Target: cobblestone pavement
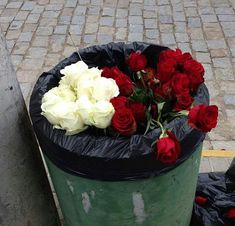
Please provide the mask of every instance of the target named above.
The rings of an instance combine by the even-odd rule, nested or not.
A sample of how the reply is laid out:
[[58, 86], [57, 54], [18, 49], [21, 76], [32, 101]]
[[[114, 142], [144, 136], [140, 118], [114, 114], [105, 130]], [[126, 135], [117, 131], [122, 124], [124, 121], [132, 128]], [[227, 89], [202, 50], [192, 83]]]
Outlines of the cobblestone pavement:
[[49, 0], [24, 1], [20, 0], [0, 0], [0, 25], [5, 34], [10, 52], [25, 99], [28, 103], [31, 89], [37, 78], [43, 71], [47, 71], [64, 58], [70, 55], [75, 49], [68, 34], [70, 32], [75, 43], [79, 48], [95, 44], [107, 43], [113, 41], [145, 41], [168, 46], [173, 48], [178, 47], [185, 51], [191, 52], [199, 61], [203, 63], [206, 70], [205, 79], [211, 95], [211, 103], [220, 107], [218, 128], [208, 134], [203, 149], [235, 149], [235, 47], [235, 0]]

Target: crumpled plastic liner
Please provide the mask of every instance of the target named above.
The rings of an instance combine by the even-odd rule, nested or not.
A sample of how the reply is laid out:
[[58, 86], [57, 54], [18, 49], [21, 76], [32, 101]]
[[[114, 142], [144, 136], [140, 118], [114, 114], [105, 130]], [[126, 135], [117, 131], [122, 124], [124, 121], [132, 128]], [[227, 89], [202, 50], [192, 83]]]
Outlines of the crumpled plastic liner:
[[202, 206], [194, 202], [194, 206], [191, 226], [235, 226], [235, 219], [229, 219], [226, 214], [229, 208], [235, 207], [235, 191], [231, 191], [226, 188], [226, 177], [224, 173], [220, 172], [218, 173], [205, 173], [199, 174], [197, 187], [196, 194], [204, 197], [208, 199], [207, 203]]
[[[41, 101], [44, 94], [53, 87], [57, 86], [62, 76], [59, 71], [65, 67], [80, 60], [78, 53], [76, 52], [69, 57], [65, 59], [48, 72], [44, 72], [39, 78], [32, 92], [30, 103], [30, 113], [36, 135], [37, 135], [42, 150], [54, 164], [64, 170], [84, 177], [105, 180], [131, 180], [160, 175], [174, 168], [186, 160], [200, 145], [204, 139], [205, 134], [188, 126], [186, 117], [177, 117], [168, 124], [167, 128], [174, 128], [172, 130], [180, 141], [182, 146], [182, 154], [175, 164], [165, 164], [156, 160], [155, 150], [150, 146], [160, 135], [160, 129], [158, 128], [149, 132], [145, 135], [137, 134], [130, 137], [109, 137], [102, 135], [92, 134], [89, 129], [81, 133], [71, 136], [66, 136], [64, 130], [53, 129], [53, 127], [41, 113]], [[139, 50], [147, 56], [148, 60], [148, 66], [155, 67], [160, 52], [167, 49], [166, 47], [139, 42], [134, 42], [129, 44], [121, 43], [110, 43], [106, 45], [99, 45], [86, 48], [79, 50], [80, 55], [85, 63], [92, 67], [98, 66], [99, 67], [118, 65], [119, 69], [130, 76], [130, 72], [126, 64], [126, 58], [131, 52]], [[206, 87], [203, 83], [199, 88], [194, 98], [196, 106], [201, 103], [209, 104], [209, 95]]]

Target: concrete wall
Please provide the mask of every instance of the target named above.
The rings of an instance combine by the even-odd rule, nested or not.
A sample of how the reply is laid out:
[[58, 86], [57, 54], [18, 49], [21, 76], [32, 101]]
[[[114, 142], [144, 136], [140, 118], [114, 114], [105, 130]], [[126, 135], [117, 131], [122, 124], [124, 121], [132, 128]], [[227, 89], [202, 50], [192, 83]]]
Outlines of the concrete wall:
[[38, 147], [35, 141], [22, 95], [6, 46], [5, 40], [0, 29], [0, 226], [54, 226], [59, 225], [58, 220], [57, 213], [43, 166], [39, 153]]

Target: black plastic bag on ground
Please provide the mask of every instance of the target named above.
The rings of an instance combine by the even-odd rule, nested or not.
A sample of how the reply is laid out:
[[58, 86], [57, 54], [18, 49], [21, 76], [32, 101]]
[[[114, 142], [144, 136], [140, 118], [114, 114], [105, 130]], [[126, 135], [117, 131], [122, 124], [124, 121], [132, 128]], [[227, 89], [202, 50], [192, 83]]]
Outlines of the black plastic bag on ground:
[[226, 185], [228, 190], [231, 191], [235, 191], [235, 158], [234, 158], [229, 168], [226, 172]]
[[235, 226], [235, 218], [232, 219], [227, 217], [228, 210], [231, 208], [235, 208], [235, 192], [228, 191], [226, 187], [225, 178], [225, 173], [202, 173], [204, 174], [199, 174], [197, 188], [196, 192], [196, 196], [201, 196], [206, 198], [207, 202], [203, 205], [201, 205], [195, 202], [194, 205], [192, 220], [191, 226]]
[[[152, 130], [145, 135], [141, 134], [136, 134], [130, 137], [110, 137], [91, 133], [87, 130], [81, 133], [71, 136], [66, 136], [64, 130], [53, 129], [53, 127], [41, 113], [41, 101], [44, 94], [53, 87], [57, 86], [62, 76], [60, 70], [67, 66], [80, 60], [78, 53], [76, 52], [69, 57], [65, 59], [48, 72], [44, 72], [39, 78], [32, 92], [30, 103], [30, 113], [36, 135], [37, 135], [42, 150], [52, 162], [62, 169], [75, 174], [86, 177], [104, 180], [128, 180], [159, 175], [173, 169], [184, 161], [197, 149], [204, 139], [205, 134], [188, 126], [186, 117], [178, 117], [171, 121], [167, 127], [171, 129], [181, 143], [182, 149], [181, 157], [175, 164], [165, 164], [156, 160], [155, 150], [150, 145], [160, 136], [160, 128]], [[126, 63], [126, 58], [130, 53], [138, 50], [145, 54], [148, 60], [148, 66], [155, 68], [160, 52], [169, 48], [156, 45], [139, 42], [134, 42], [130, 44], [120, 43], [110, 43], [106, 45], [94, 46], [78, 50], [84, 62], [90, 67], [100, 67], [117, 65], [119, 69], [129, 76], [131, 75]], [[209, 104], [209, 95], [206, 87], [203, 83], [199, 88], [194, 98], [194, 104], [197, 105], [202, 103]]]

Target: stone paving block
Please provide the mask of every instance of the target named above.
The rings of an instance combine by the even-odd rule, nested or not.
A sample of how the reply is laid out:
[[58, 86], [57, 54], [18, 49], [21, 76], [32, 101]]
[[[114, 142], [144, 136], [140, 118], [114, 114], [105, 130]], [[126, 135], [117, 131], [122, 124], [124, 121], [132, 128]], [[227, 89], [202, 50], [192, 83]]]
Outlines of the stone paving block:
[[44, 58], [47, 52], [47, 49], [46, 48], [38, 47], [30, 47], [27, 52], [26, 57], [27, 58]]
[[122, 41], [126, 40], [127, 33], [127, 29], [125, 28], [118, 28], [116, 32], [116, 34], [115, 39], [118, 40], [122, 40]]
[[230, 105], [235, 105], [235, 95], [224, 95], [224, 100], [225, 104]]
[[235, 21], [235, 15], [218, 15], [219, 21], [226, 21], [230, 22], [231, 21]]
[[182, 33], [186, 32], [186, 23], [184, 22], [176, 22], [174, 23], [175, 27], [175, 32], [178, 33]]
[[145, 33], [146, 37], [150, 39], [155, 39], [159, 37], [159, 32], [157, 30], [153, 29], [151, 30], [146, 30]]
[[84, 5], [91, 3], [90, 2], [90, 0], [79, 0], [79, 4]]
[[75, 35], [71, 35], [73, 34], [67, 36], [67, 41], [65, 42], [69, 45], [70, 45], [74, 46], [75, 44], [75, 47], [80, 45], [81, 43], [81, 36]]
[[187, 17], [193, 17], [198, 16], [197, 9], [198, 8], [185, 8], [185, 13]]
[[58, 18], [58, 17], [60, 13], [60, 11], [44, 11], [42, 15], [42, 17], [49, 18]]
[[6, 43], [7, 43], [7, 47], [10, 53], [11, 53], [12, 50], [15, 44], [15, 40], [7, 40]]
[[53, 32], [53, 27], [52, 26], [49, 26], [45, 27], [38, 27], [36, 33], [38, 35], [44, 36], [48, 36], [52, 34]]
[[77, 24], [84, 25], [85, 23], [85, 16], [73, 16], [71, 23], [72, 24]]
[[71, 16], [76, 15], [74, 12], [74, 8], [63, 8], [62, 13], [61, 11], [60, 16]]
[[207, 46], [205, 41], [193, 40], [192, 43], [192, 49], [196, 51], [203, 52], [208, 52]]
[[143, 41], [143, 33], [136, 33], [132, 32], [134, 33], [130, 32], [129, 32], [128, 36], [128, 40], [129, 42], [138, 41]]
[[84, 43], [90, 44], [95, 43], [96, 39], [96, 35], [94, 34], [92, 35], [84, 35], [83, 40]]
[[207, 173], [212, 171], [211, 164], [210, 166], [209, 158], [207, 158], [203, 157], [202, 159], [201, 157], [201, 161], [199, 171], [201, 173]]
[[132, 24], [143, 24], [143, 20], [141, 16], [129, 16], [129, 23]]
[[219, 83], [220, 89], [221, 90], [227, 94], [235, 94], [235, 82], [231, 81], [228, 82], [222, 81]]
[[226, 113], [227, 117], [229, 117], [234, 118], [235, 116], [235, 109], [226, 109]]
[[88, 15], [99, 15], [101, 9], [99, 8], [101, 7], [93, 6], [91, 7], [89, 7], [88, 10]]
[[98, 33], [101, 34], [113, 34], [115, 32], [115, 28], [113, 27], [104, 26], [100, 26], [99, 29]]
[[86, 17], [86, 22], [89, 23], [93, 23], [98, 21], [99, 20], [99, 16], [97, 15], [90, 15]]
[[214, 66], [214, 67], [218, 67], [222, 68], [231, 67], [231, 63], [229, 59], [230, 58], [225, 58], [226, 57], [222, 58], [216, 58], [212, 59]]
[[63, 50], [63, 49], [65, 42], [66, 39], [65, 35], [52, 35], [51, 37], [50, 35], [49, 46], [49, 53], [57, 53]]
[[202, 22], [217, 22], [218, 21], [216, 15], [201, 15], [201, 18]]
[[117, 19], [116, 18], [115, 27], [119, 27], [122, 28], [127, 27], [127, 19]]
[[72, 7], [72, 8], [76, 7], [77, 3], [77, 0], [67, 0], [65, 6], [66, 7]]
[[50, 11], [58, 11], [62, 9], [63, 7], [63, 5], [61, 4], [49, 4], [45, 6], [45, 10]]
[[210, 80], [214, 80], [214, 78], [212, 68], [210, 64], [203, 64], [205, 72], [204, 76], [205, 80], [208, 80], [206, 81]]
[[28, 18], [29, 12], [30, 11], [19, 11], [16, 16], [15, 19], [16, 20], [26, 20], [27, 16]]
[[160, 32], [165, 33], [173, 33], [173, 31], [174, 29], [172, 24], [161, 24], [159, 25], [160, 31]]
[[26, 10], [30, 11], [33, 10], [34, 7], [36, 3], [37, 2], [27, 1], [25, 3], [24, 1], [23, 7], [22, 5], [21, 10]]
[[99, 34], [98, 32], [97, 38], [98, 44], [106, 44], [113, 41], [113, 35], [107, 34]]
[[85, 33], [88, 34], [96, 33], [98, 30], [98, 24], [94, 23], [89, 23], [91, 24], [87, 23], [85, 29]]
[[234, 80], [234, 77], [232, 68], [216, 68], [215, 71], [215, 76], [217, 80], [224, 80], [228, 81], [230, 80]]
[[179, 43], [177, 44], [178, 48], [180, 48], [183, 52], [187, 52], [191, 53], [191, 49], [189, 43]]
[[175, 33], [177, 43], [178, 42], [189, 42], [189, 38], [187, 34], [185, 33]]
[[74, 15], [85, 15], [86, 13], [87, 7], [85, 6], [77, 6], [74, 12]]
[[56, 26], [57, 24], [57, 19], [55, 18], [42, 18], [39, 23], [39, 26], [43, 27], [50, 26]]
[[29, 16], [28, 16], [26, 21], [24, 22], [27, 23], [38, 23], [40, 16], [40, 14], [29, 14]]
[[159, 6], [158, 9], [157, 7], [159, 15], [172, 15], [172, 11], [170, 6], [168, 5], [161, 5], [163, 6]]
[[49, 37], [47, 36], [39, 36], [39, 35], [35, 37], [32, 43], [32, 46], [43, 47], [47, 47], [48, 45]]
[[12, 8], [19, 9], [23, 3], [22, 1], [16, 1], [15, 2], [11, 2], [5, 6], [7, 7], [5, 8]]
[[83, 30], [83, 28], [84, 26], [79, 24], [77, 25], [70, 25], [69, 32], [72, 34], [81, 35]]
[[9, 40], [18, 39], [19, 35], [20, 37], [21, 31], [19, 30], [8, 30], [6, 36], [5, 34], [6, 40]]
[[163, 33], [161, 36], [161, 38], [163, 45], [172, 45], [176, 44], [175, 38], [173, 34], [171, 33]]
[[58, 24], [63, 25], [69, 25], [71, 21], [71, 16], [61, 16], [60, 15]]
[[186, 21], [185, 16], [186, 15], [182, 12], [177, 12], [173, 14], [173, 17], [174, 21], [179, 21], [183, 22]]
[[26, 70], [38, 70], [42, 68], [44, 60], [43, 58], [33, 58], [31, 59], [25, 59], [23, 60], [21, 65], [20, 66], [21, 69]]
[[229, 55], [228, 50], [226, 49], [211, 49], [210, 52], [212, 58], [224, 57], [228, 57]]
[[155, 11], [145, 10], [143, 12], [143, 17], [145, 18], [149, 18], [154, 19], [152, 18], [157, 18], [157, 12], [154, 10]]
[[130, 6], [130, 8], [129, 15], [138, 16], [142, 15], [142, 8], [140, 7], [136, 7]]
[[129, 32], [134, 33], [143, 33], [144, 27], [143, 29], [143, 25], [130, 25], [129, 28]]
[[33, 14], [41, 14], [44, 10], [45, 7], [44, 6], [36, 5], [31, 12]]
[[144, 25], [146, 29], [150, 29], [153, 28], [151, 29], [157, 28], [157, 20], [155, 19], [144, 19]]
[[224, 172], [228, 169], [229, 165], [228, 161], [226, 159], [217, 157], [210, 157], [209, 160], [212, 170], [212, 172]]
[[10, 24], [9, 29], [12, 30], [16, 30], [21, 29], [21, 28], [23, 25], [24, 21], [14, 21]]
[[211, 54], [207, 53], [196, 52], [196, 58], [199, 62], [204, 63], [211, 63], [211, 60], [210, 55]]
[[33, 34], [32, 32], [22, 32], [19, 37], [18, 40], [18, 42], [30, 42], [32, 38]]
[[54, 30], [54, 34], [66, 34], [67, 32], [68, 25], [59, 25], [57, 26], [56, 26]]
[[106, 7], [104, 8], [103, 9], [102, 16], [114, 16], [115, 14], [115, 8], [110, 8]]
[[108, 26], [112, 27], [114, 23], [114, 17], [101, 17], [101, 18], [99, 22], [100, 25], [103, 26]]
[[21, 63], [23, 59], [23, 56], [21, 55], [13, 55], [12, 53], [11, 58], [11, 59], [15, 69], [19, 68], [18, 67]]
[[22, 32], [31, 32], [36, 31], [38, 24], [24, 24], [24, 26]]
[[215, 8], [216, 15], [217, 14], [227, 15], [230, 14], [234, 14], [234, 10], [231, 8], [219, 7], [221, 8]]
[[[62, 54], [64, 57], [69, 57], [74, 51], [74, 47], [69, 46], [65, 46]], [[53, 68], [53, 65], [52, 66]]]
[[196, 28], [201, 27], [201, 23], [200, 18], [189, 17], [188, 20], [188, 27], [191, 28]]
[[204, 39], [203, 30], [200, 28], [189, 28], [188, 30], [188, 34], [189, 34], [193, 42], [193, 40], [200, 40], [204, 41]]
[[20, 87], [24, 98], [26, 102], [27, 103], [28, 103], [30, 94], [32, 89], [32, 84], [28, 82], [29, 83], [20, 83]]
[[27, 50], [29, 47], [29, 43], [27, 42], [17, 42], [14, 47], [13, 50], [13, 54], [24, 55], [27, 51]]
[[159, 17], [159, 21], [163, 24], [172, 24], [173, 22], [173, 20], [171, 16], [169, 15], [160, 15]]
[[17, 78], [20, 83], [34, 83], [35, 79], [36, 81], [35, 71], [31, 70], [18, 70], [17, 73]]
[[220, 39], [222, 40], [207, 40], [207, 44], [209, 49], [214, 49], [227, 48], [226, 44], [224, 40], [225, 39]]
[[128, 9], [122, 9], [118, 8], [116, 12], [116, 17], [119, 18], [123, 18], [127, 17], [128, 13]]

